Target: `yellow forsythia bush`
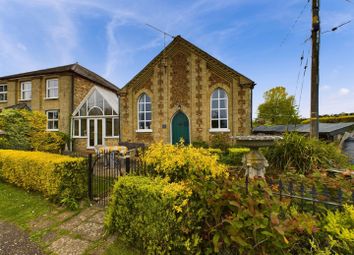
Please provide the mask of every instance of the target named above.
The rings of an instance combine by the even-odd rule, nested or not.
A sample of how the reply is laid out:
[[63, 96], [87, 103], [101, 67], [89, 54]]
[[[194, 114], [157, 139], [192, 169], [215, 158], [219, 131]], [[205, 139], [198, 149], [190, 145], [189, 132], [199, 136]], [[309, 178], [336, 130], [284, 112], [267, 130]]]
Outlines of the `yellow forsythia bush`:
[[187, 179], [193, 177], [207, 177], [205, 178], [214, 177], [228, 177], [228, 172], [226, 166], [222, 164], [218, 163], [218, 156], [203, 148], [197, 148], [190, 146], [184, 146], [183, 144], [173, 145], [160, 143], [151, 144], [143, 156], [143, 161], [149, 169], [161, 176], [171, 178], [171, 181], [177, 181]]
[[27, 190], [38, 191], [55, 202], [68, 203], [84, 198], [87, 194], [87, 181], [86, 160], [83, 158], [78, 158], [42, 152], [38, 152], [11, 150], [0, 150], [0, 178], [7, 182], [11, 183]]

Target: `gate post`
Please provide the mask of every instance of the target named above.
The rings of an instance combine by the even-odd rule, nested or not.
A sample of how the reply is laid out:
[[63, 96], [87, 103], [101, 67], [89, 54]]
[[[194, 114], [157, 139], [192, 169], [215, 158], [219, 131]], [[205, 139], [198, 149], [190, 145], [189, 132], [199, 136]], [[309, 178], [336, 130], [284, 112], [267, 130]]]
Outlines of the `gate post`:
[[92, 156], [91, 152], [88, 156], [88, 196], [90, 200], [93, 200], [92, 187], [92, 176], [93, 172], [92, 161]]
[[130, 173], [130, 167], [131, 169], [130, 162], [130, 157], [126, 157], [125, 160], [126, 173]]

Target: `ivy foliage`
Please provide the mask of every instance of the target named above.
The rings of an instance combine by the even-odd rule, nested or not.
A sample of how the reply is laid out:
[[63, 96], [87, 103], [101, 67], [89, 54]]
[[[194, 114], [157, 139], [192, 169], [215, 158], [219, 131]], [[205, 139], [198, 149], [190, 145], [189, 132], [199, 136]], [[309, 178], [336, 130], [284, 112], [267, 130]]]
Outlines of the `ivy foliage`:
[[68, 139], [66, 134], [59, 132], [46, 132], [46, 127], [47, 119], [46, 114], [36, 111], [6, 109], [0, 113], [0, 130], [2, 130], [6, 133], [0, 139], [0, 148], [14, 149], [31, 150], [53, 152], [59, 152], [63, 150]]

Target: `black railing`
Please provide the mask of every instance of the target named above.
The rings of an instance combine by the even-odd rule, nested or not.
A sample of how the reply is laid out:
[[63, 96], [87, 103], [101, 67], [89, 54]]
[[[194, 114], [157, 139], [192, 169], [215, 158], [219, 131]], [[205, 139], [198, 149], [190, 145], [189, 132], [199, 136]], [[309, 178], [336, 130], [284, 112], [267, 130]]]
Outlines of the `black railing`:
[[[283, 180], [277, 180], [269, 179], [267, 182], [272, 190], [272, 194], [278, 197], [281, 202], [284, 199], [291, 199], [291, 202], [297, 204], [302, 211], [306, 211], [310, 210], [314, 213], [323, 205], [327, 209], [341, 209], [343, 206], [343, 204], [354, 204], [354, 190], [349, 191], [345, 191], [341, 188], [330, 188], [326, 185], [317, 186], [313, 185], [307, 186], [303, 183], [298, 183], [291, 180], [285, 183]], [[248, 194], [250, 181], [246, 176], [245, 181], [245, 186], [246, 194]]]

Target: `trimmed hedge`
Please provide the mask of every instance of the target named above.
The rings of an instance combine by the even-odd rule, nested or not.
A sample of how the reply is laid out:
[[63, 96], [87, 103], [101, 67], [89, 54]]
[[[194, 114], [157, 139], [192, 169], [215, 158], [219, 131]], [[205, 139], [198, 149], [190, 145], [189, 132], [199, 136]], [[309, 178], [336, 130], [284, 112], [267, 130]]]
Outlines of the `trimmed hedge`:
[[14, 184], [27, 190], [38, 191], [55, 202], [67, 204], [71, 204], [87, 196], [87, 167], [85, 158], [74, 158], [67, 156], [60, 155], [42, 152], [37, 152], [10, 150], [0, 150], [0, 177], [7, 182]]
[[115, 232], [126, 241], [148, 254], [196, 254], [195, 250], [199, 247], [201, 240], [195, 231], [197, 223], [196, 216], [186, 217], [185, 212], [189, 203], [189, 199], [192, 194], [186, 183], [168, 183], [168, 179], [155, 178], [140, 176], [125, 176], [120, 178], [115, 184], [105, 220], [105, 226], [111, 232]]
[[[319, 120], [322, 123], [332, 123], [349, 122], [354, 122], [354, 116], [352, 115], [346, 115], [342, 116], [336, 116], [320, 117]], [[301, 124], [306, 124], [310, 123], [310, 119], [306, 119], [301, 122]]]

